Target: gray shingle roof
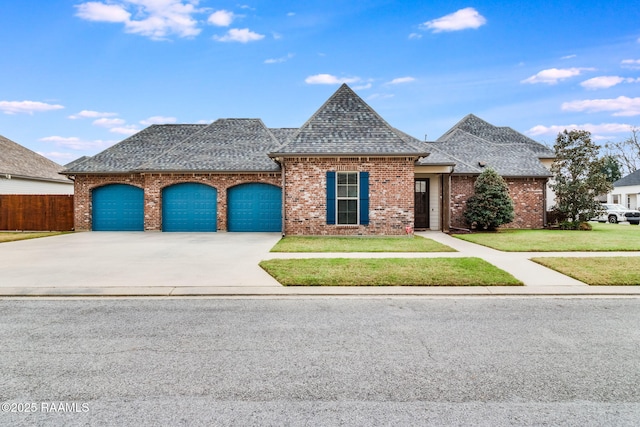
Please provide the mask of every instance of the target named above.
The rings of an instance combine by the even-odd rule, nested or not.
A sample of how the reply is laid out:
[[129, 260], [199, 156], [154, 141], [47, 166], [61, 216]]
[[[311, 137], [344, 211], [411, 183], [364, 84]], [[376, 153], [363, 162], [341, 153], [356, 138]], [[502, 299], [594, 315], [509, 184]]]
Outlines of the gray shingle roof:
[[613, 186], [616, 187], [631, 186], [640, 185], [640, 170], [637, 170], [622, 178], [613, 183]]
[[528, 137], [516, 131], [509, 127], [497, 127], [470, 113], [437, 140], [440, 141], [445, 141], [458, 129], [485, 140], [498, 144], [519, 144], [527, 148], [541, 158], [553, 158], [554, 154], [552, 150]]
[[347, 155], [386, 156], [416, 156], [418, 165], [455, 165], [455, 173], [479, 174], [483, 171], [478, 162], [483, 162], [504, 176], [546, 177], [551, 175], [538, 159], [553, 157], [553, 151], [508, 127], [497, 127], [469, 114], [435, 142], [423, 142], [392, 127], [346, 85], [342, 85], [301, 128], [267, 128], [260, 119], [220, 119], [208, 125], [191, 124], [175, 125], [153, 125], [92, 157], [71, 163], [65, 173], [109, 173], [198, 171], [203, 172], [263, 172], [280, 170], [279, 165], [269, 157], [304, 155], [332, 156]]
[[135, 169], [141, 171], [280, 171], [279, 165], [267, 156], [267, 152], [278, 147], [280, 143], [263, 123], [260, 119], [219, 119], [200, 131], [175, 144], [172, 148], [147, 161]]
[[296, 134], [299, 128], [268, 128], [271, 132], [281, 144], [284, 144], [290, 140], [292, 136]]
[[551, 177], [549, 170], [543, 166], [539, 158], [553, 158], [553, 152], [544, 146], [509, 128], [502, 128], [494, 126], [473, 115], [468, 115], [435, 142], [425, 143], [427, 150], [434, 154], [438, 152], [438, 156], [431, 156], [419, 160], [417, 164], [422, 165], [429, 165], [447, 158], [453, 159], [456, 165], [454, 172], [462, 174], [480, 174], [483, 169], [481, 163], [496, 170], [500, 175], [510, 177]]
[[285, 145], [270, 154], [274, 157], [281, 155], [415, 155], [425, 154], [414, 146], [406, 142], [400, 135], [354, 92], [344, 83], [298, 131]]
[[133, 171], [146, 162], [152, 159], [186, 138], [204, 129], [208, 125], [198, 124], [182, 124], [178, 125], [152, 125], [111, 147], [82, 162], [72, 164], [65, 172], [70, 174], [75, 173], [124, 173]]
[[71, 183], [69, 179], [58, 173], [64, 170], [62, 166], [14, 142], [7, 138], [0, 136], [0, 174], [24, 178], [29, 178], [38, 180], [55, 181]]

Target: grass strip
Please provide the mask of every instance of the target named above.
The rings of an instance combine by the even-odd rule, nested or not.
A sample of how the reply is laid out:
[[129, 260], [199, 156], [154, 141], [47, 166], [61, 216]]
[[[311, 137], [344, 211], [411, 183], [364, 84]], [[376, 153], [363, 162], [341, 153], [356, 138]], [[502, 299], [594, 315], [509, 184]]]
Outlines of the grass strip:
[[478, 258], [370, 258], [364, 259], [342, 258], [313, 258], [309, 259], [275, 259], [260, 262], [260, 266], [284, 286], [516, 286], [524, 284], [511, 275]]
[[603, 224], [592, 222], [593, 230], [589, 231], [554, 230], [525, 230], [521, 229], [515, 230], [508, 229], [491, 233], [483, 232], [461, 235], [455, 235], [457, 238], [507, 252], [568, 252], [583, 251], [587, 252], [600, 251], [640, 251], [640, 227], [635, 225]]
[[640, 262], [637, 257], [589, 257], [579, 258], [569, 257], [565, 258], [555, 257], [541, 257], [532, 259], [533, 261], [573, 278], [593, 286], [625, 286], [640, 285]]
[[307, 236], [287, 236], [280, 240], [271, 250], [271, 252], [455, 252], [455, 250], [447, 246], [430, 239], [419, 236], [395, 237], [329, 237]]
[[53, 236], [62, 234], [66, 234], [69, 232], [0, 232], [0, 243], [5, 242], [9, 242], [37, 238]]

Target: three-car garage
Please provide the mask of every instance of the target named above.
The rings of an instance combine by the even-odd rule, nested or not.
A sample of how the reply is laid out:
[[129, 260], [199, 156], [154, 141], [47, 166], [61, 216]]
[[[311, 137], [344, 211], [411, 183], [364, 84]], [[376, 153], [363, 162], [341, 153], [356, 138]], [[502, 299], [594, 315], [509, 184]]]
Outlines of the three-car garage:
[[[218, 216], [220, 195], [217, 189], [207, 184], [188, 182], [166, 186], [161, 191], [161, 230], [169, 232], [216, 232], [220, 227]], [[226, 230], [238, 232], [277, 232], [281, 230], [282, 218], [282, 189], [274, 185], [263, 183], [243, 183], [226, 189]], [[134, 185], [122, 184], [110, 184], [92, 189], [92, 214], [94, 231], [141, 231], [145, 229], [144, 190]]]

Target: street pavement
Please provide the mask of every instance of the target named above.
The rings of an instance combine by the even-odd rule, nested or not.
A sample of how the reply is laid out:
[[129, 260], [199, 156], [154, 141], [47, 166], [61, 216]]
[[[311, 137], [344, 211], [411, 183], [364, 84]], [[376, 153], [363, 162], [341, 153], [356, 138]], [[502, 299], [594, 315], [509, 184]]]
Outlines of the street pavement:
[[[84, 232], [1, 244], [0, 249], [0, 296], [147, 296], [252, 295], [506, 295], [640, 295], [640, 286], [590, 286], [532, 262], [529, 258], [542, 256], [581, 257], [606, 256], [640, 256], [640, 252], [536, 253], [506, 253], [461, 240], [440, 232], [421, 232], [417, 234], [440, 242], [453, 248], [459, 252], [427, 253], [275, 253], [268, 252], [280, 238], [280, 233], [168, 233]], [[479, 257], [504, 270], [523, 282], [526, 286], [404, 287], [400, 286], [360, 287], [283, 287], [257, 265], [261, 260], [280, 258], [307, 258], [312, 257]]]
[[0, 379], [0, 426], [60, 426], [109, 425], [128, 426], [339, 426], [637, 426], [640, 419], [640, 299], [612, 297], [594, 298], [523, 298], [494, 296], [467, 298], [392, 297], [116, 298], [0, 299], [0, 324], [2, 372]]

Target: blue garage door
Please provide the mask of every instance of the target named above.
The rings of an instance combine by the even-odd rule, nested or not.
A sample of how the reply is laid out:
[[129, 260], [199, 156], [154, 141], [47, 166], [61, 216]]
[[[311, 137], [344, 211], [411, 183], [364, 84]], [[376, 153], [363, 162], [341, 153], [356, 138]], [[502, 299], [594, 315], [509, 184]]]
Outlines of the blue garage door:
[[281, 209], [282, 203], [281, 188], [272, 185], [260, 183], [241, 184], [228, 190], [228, 231], [257, 232], [276, 232], [281, 231], [282, 224], [281, 219]]
[[92, 193], [92, 218], [94, 231], [144, 231], [144, 193], [142, 189], [134, 186], [122, 184], [112, 184], [94, 189]]
[[163, 189], [162, 194], [162, 227], [163, 231], [175, 232], [213, 232], [217, 231], [217, 223], [216, 219], [217, 211], [217, 190], [207, 185], [196, 183], [184, 183], [170, 186]]

